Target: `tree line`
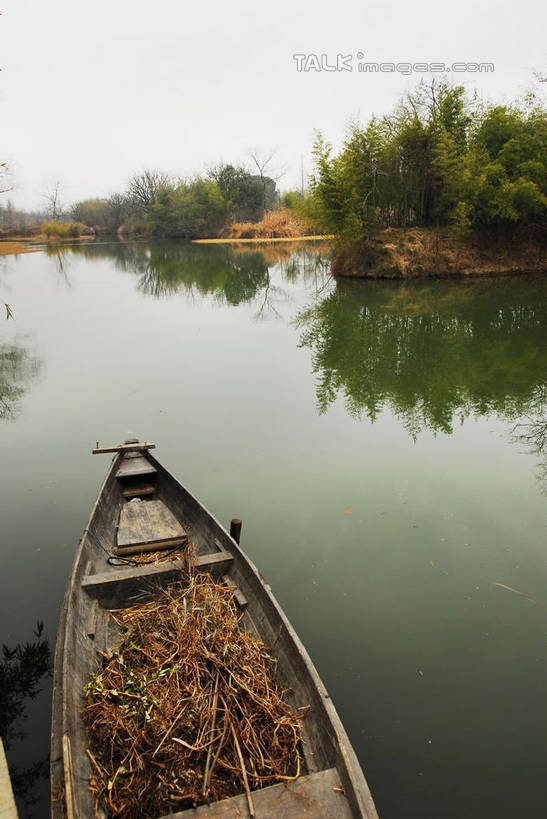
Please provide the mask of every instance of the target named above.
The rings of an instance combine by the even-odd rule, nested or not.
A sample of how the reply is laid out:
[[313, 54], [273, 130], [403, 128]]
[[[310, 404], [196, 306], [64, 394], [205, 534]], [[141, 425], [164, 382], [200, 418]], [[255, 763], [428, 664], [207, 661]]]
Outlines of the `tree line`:
[[[547, 202], [547, 125], [545, 109], [531, 93], [520, 104], [490, 105], [457, 86], [437, 81], [423, 82], [405, 96], [391, 114], [381, 117], [373, 116], [365, 126], [354, 122], [337, 154], [319, 132], [313, 148], [314, 169], [306, 191], [288, 191], [281, 196], [270, 170], [273, 155], [251, 153], [252, 169], [223, 162], [190, 179], [178, 179], [153, 168], [131, 176], [125, 190], [103, 198], [88, 198], [66, 208], [61, 205], [58, 182], [46, 191], [44, 215], [53, 222], [68, 219], [93, 228], [96, 233], [146, 234], [159, 237], [204, 238], [222, 236], [232, 223], [260, 223], [265, 213], [279, 207], [287, 208], [320, 233], [332, 233], [347, 239], [360, 239], [386, 227], [454, 227], [457, 231], [509, 236], [523, 229], [529, 235], [543, 236], [546, 228]], [[0, 212], [0, 228], [29, 223], [29, 216], [7, 204]], [[0, 183], [5, 182], [6, 167], [0, 164]]]
[[0, 228], [5, 232], [15, 228], [33, 228], [47, 221], [53, 230], [54, 224], [66, 222], [91, 228], [98, 234], [124, 233], [165, 237], [198, 238], [216, 237], [234, 222], [260, 222], [266, 212], [293, 203], [295, 194], [279, 194], [275, 180], [266, 171], [270, 157], [262, 160], [258, 154], [252, 154], [258, 172], [252, 172], [241, 166], [223, 163], [212, 166], [206, 174], [187, 179], [179, 179], [159, 170], [149, 169], [136, 173], [129, 179], [125, 190], [106, 197], [93, 197], [67, 205], [62, 204], [62, 184], [57, 180], [42, 193], [43, 208], [31, 212], [15, 208], [10, 200], [0, 204]]
[[70, 218], [94, 228], [97, 233], [116, 233], [120, 231], [130, 234], [146, 234], [159, 237], [202, 238], [216, 237], [230, 224], [237, 221], [260, 221], [267, 210], [271, 210], [278, 203], [279, 197], [275, 180], [263, 173], [253, 174], [243, 168], [228, 164], [220, 164], [210, 169], [208, 173], [188, 180], [174, 179], [167, 174], [156, 170], [148, 170], [132, 176], [125, 191], [104, 199], [94, 198], [78, 202], [70, 209]]
[[422, 83], [405, 97], [391, 114], [380, 118], [373, 116], [366, 126], [352, 124], [340, 152], [334, 153], [331, 145], [318, 133], [313, 150], [315, 166], [306, 207], [309, 215], [323, 231], [336, 233], [344, 237], [366, 237], [380, 228], [418, 226], [453, 226], [462, 231], [475, 230], [485, 233], [510, 233], [522, 228], [535, 234], [545, 230], [547, 209], [547, 125], [545, 111], [532, 93], [519, 105], [484, 104], [476, 96], [470, 97], [461, 86], [453, 87], [446, 83]]

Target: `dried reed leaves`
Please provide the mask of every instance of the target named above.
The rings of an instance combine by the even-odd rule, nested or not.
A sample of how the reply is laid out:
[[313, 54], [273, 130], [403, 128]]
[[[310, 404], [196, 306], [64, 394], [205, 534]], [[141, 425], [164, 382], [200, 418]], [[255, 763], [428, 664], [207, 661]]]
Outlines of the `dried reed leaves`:
[[276, 662], [268, 653], [264, 644], [240, 629], [232, 591], [205, 575], [195, 575], [162, 591], [156, 600], [115, 612], [116, 619], [129, 630], [123, 646], [86, 685], [87, 704], [83, 714], [88, 733], [92, 766], [91, 789], [97, 802], [114, 817], [154, 817], [246, 792], [252, 814], [251, 790], [296, 777], [300, 773], [299, 719], [286, 703], [276, 678]]

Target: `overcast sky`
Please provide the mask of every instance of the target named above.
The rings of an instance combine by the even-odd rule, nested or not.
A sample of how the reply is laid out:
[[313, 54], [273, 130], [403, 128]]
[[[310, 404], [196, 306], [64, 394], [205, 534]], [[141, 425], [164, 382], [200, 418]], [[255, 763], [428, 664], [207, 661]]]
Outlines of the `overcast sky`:
[[[184, 2], [169, 0], [97, 0], [85, 4], [76, 0], [5, 0], [0, 21], [0, 63], [1, 159], [11, 163], [15, 187], [10, 196], [16, 206], [40, 206], [42, 193], [55, 179], [62, 181], [64, 202], [121, 191], [132, 172], [152, 166], [183, 177], [202, 171], [215, 161], [246, 162], [251, 149], [277, 150], [272, 169], [285, 171], [278, 184], [284, 189], [299, 185], [302, 156], [308, 173], [314, 129], [321, 129], [327, 138], [339, 146], [349, 120], [389, 112], [405, 90], [414, 86], [422, 74], [359, 73], [358, 63], [492, 62], [494, 72], [446, 74], [490, 100], [508, 101], [533, 86], [533, 71], [545, 71], [545, 3], [538, 0], [433, 2], [366, 2], [354, 0], [281, 0], [268, 4], [253, 0]], [[298, 71], [293, 54], [326, 54], [330, 66], [343, 54], [352, 71]]]

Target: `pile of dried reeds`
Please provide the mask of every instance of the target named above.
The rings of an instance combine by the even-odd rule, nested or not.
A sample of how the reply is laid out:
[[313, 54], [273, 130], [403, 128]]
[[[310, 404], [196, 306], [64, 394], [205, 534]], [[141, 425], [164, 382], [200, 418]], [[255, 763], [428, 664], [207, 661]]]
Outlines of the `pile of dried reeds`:
[[298, 777], [300, 770], [299, 717], [288, 707], [276, 677], [276, 663], [263, 643], [240, 629], [232, 590], [216, 583], [209, 575], [192, 575], [162, 591], [154, 601], [114, 612], [119, 623], [128, 629], [123, 646], [86, 685], [87, 704], [83, 716], [87, 727], [93, 773], [90, 786], [96, 800], [111, 815], [122, 817], [155, 817], [245, 792], [253, 815], [251, 790]]

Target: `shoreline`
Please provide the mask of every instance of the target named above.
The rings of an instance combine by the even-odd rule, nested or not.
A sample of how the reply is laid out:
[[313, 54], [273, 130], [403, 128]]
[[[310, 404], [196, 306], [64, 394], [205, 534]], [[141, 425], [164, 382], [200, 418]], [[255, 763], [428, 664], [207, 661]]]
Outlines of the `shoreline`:
[[464, 237], [448, 229], [420, 228], [388, 228], [361, 242], [339, 245], [332, 263], [332, 272], [335, 278], [346, 279], [385, 279], [406, 280], [483, 278], [510, 275], [547, 274], [547, 262], [545, 252], [540, 241], [517, 239], [488, 239], [476, 235]]
[[284, 242], [288, 243], [306, 241], [319, 241], [332, 240], [336, 238], [334, 234], [327, 234], [325, 235], [311, 235], [292, 237], [266, 237], [244, 238], [224, 238], [202, 239], [194, 239], [191, 243], [208, 244], [240, 244], [245, 243], [256, 244], [280, 242]]
[[35, 236], [23, 237], [14, 237], [4, 238], [0, 237], [0, 256], [9, 255], [16, 255], [25, 253], [42, 251], [47, 247], [54, 245], [68, 245], [75, 242], [81, 242], [94, 240], [94, 237], [85, 235], [79, 237], [47, 239], [46, 235], [40, 234]]

